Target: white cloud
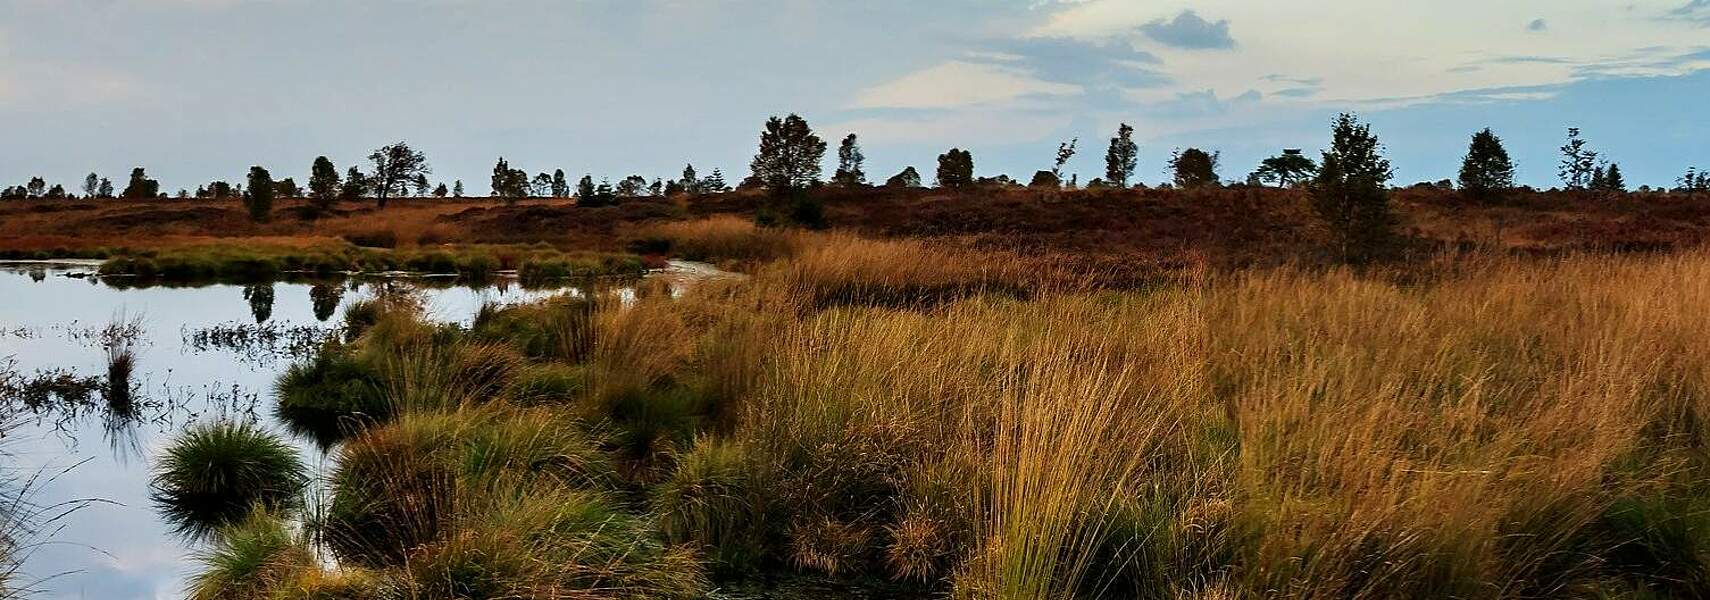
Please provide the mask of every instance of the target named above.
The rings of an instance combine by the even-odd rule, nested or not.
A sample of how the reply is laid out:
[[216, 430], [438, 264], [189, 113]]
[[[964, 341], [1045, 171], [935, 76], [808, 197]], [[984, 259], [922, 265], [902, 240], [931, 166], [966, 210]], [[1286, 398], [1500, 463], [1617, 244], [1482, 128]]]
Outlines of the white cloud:
[[953, 60], [903, 76], [898, 79], [864, 90], [858, 96], [850, 108], [894, 108], [925, 109], [956, 108], [1000, 104], [1031, 96], [1068, 96], [1082, 92], [1081, 86], [1043, 81], [1018, 71], [995, 65]]
[[[1628, 64], [1648, 49], [1661, 46], [1684, 52], [1704, 44], [1703, 29], [1686, 22], [1656, 18], [1681, 9], [1682, 0], [1637, 0], [1623, 11], [1594, 3], [1565, 3], [1553, 0], [1518, 0], [1496, 3], [1480, 0], [1444, 0], [1426, 3], [1409, 0], [1375, 0], [1334, 3], [1272, 3], [1243, 0], [1203, 0], [1192, 5], [1199, 14], [1227, 16], [1240, 33], [1239, 45], [1233, 52], [1205, 53], [1158, 44], [1152, 48], [1162, 60], [1158, 69], [1173, 80], [1175, 91], [1214, 89], [1227, 94], [1250, 88], [1268, 73], [1292, 73], [1324, 79], [1314, 98], [1350, 106], [1381, 98], [1423, 97], [1469, 89], [1568, 83], [1592, 73], [1681, 74], [1698, 68], [1687, 62], [1650, 61], [1640, 67]], [[1023, 35], [1099, 39], [1131, 35], [1146, 24], [1167, 21], [1182, 13], [1180, 7], [1122, 0], [1089, 0], [1083, 3], [1054, 5], [1045, 20]], [[1515, 25], [1546, 20], [1549, 31], [1592, 32], [1596, 35], [1515, 35]], [[1549, 56], [1563, 58], [1558, 62], [1503, 61], [1515, 56]]]
[[878, 144], [933, 144], [954, 143], [966, 147], [1041, 139], [1067, 126], [1072, 120], [1068, 116], [1018, 112], [994, 108], [964, 110], [942, 115], [903, 117], [879, 117], [859, 119], [829, 124], [821, 128], [825, 131], [857, 131], [865, 143]]

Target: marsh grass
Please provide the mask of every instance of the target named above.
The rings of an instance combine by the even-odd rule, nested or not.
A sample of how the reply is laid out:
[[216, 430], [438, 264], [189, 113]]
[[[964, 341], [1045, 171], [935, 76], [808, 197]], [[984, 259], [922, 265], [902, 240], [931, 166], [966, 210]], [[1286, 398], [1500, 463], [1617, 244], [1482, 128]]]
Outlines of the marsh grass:
[[699, 220], [665, 223], [646, 228], [640, 233], [640, 239], [645, 243], [657, 241], [660, 250], [687, 260], [711, 262], [737, 267], [750, 266], [791, 256], [809, 243], [812, 234], [792, 229], [759, 227], [751, 220], [729, 215], [722, 215]]
[[204, 540], [212, 538], [224, 527], [240, 523], [258, 509], [273, 513], [289, 515], [301, 507], [301, 494], [308, 482], [307, 471], [294, 449], [283, 441], [249, 424], [217, 422], [193, 426], [175, 439], [155, 465], [152, 475], [150, 499], [177, 533], [191, 539]]
[[[81, 498], [53, 501], [43, 499], [56, 480], [82, 465], [84, 461], [55, 470], [43, 469], [23, 473], [8, 467], [0, 470], [0, 600], [19, 600], [38, 596], [42, 585], [73, 574], [68, 571], [28, 572], [23, 566], [39, 550], [45, 546], [64, 543], [58, 536], [77, 514], [88, 507], [111, 503], [100, 498]], [[17, 422], [8, 420], [0, 423], [0, 456], [10, 459], [11, 434]]]
[[708, 570], [721, 581], [794, 573], [843, 579], [902, 581], [942, 598], [1384, 598], [1699, 597], [1710, 580], [1705, 455], [1710, 429], [1710, 320], [1710, 253], [1527, 259], [1467, 257], [1412, 273], [1293, 268], [1192, 273], [1164, 286], [1114, 291], [1025, 261], [979, 263], [968, 249], [909, 241], [878, 241], [821, 233], [747, 280], [701, 286], [679, 299], [657, 294], [583, 314], [553, 303], [484, 310], [471, 330], [425, 324], [416, 312], [375, 308], [354, 346], [375, 356], [373, 375], [394, 416], [340, 445], [329, 508], [314, 528], [345, 562], [390, 573], [429, 595], [585, 597], [589, 586], [631, 595], [694, 595]]
[[106, 358], [107, 376], [105, 383], [105, 396], [111, 412], [121, 415], [132, 415], [136, 412], [134, 404], [132, 375], [135, 367], [137, 349], [145, 342], [143, 338], [144, 330], [142, 315], [128, 317], [121, 311], [115, 315], [109, 324], [100, 330], [96, 338]]
[[98, 269], [102, 276], [123, 276], [143, 281], [192, 282], [213, 281], [271, 281], [285, 274], [328, 276], [352, 273], [406, 272], [432, 274], [455, 274], [466, 280], [483, 281], [504, 270], [520, 271], [525, 281], [538, 282], [572, 277], [635, 276], [646, 270], [639, 256], [582, 251], [564, 252], [545, 245], [450, 245], [427, 248], [391, 249], [349, 244], [278, 245], [253, 244], [244, 246], [216, 244], [124, 253], [107, 258]]

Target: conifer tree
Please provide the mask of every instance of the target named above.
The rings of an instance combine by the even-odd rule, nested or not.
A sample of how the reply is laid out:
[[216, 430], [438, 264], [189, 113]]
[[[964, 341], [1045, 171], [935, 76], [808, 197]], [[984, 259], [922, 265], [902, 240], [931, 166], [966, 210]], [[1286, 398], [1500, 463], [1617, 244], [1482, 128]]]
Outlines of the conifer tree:
[[316, 158], [312, 164], [309, 185], [310, 198], [314, 206], [322, 209], [329, 207], [340, 194], [341, 184], [337, 170], [331, 161], [325, 155]]
[[768, 120], [761, 134], [758, 152], [751, 163], [752, 176], [768, 187], [776, 190], [799, 189], [819, 181], [822, 160], [827, 144], [813, 133], [806, 120], [794, 113], [782, 118], [774, 116]]
[[955, 189], [971, 185], [974, 180], [974, 166], [970, 151], [953, 148], [938, 158], [937, 183], [939, 187]]
[[1464, 193], [1476, 200], [1491, 200], [1513, 187], [1515, 168], [1502, 142], [1488, 127], [1473, 135], [1459, 174], [1459, 184]]
[[1111, 139], [1106, 158], [1106, 179], [1109, 185], [1120, 188], [1126, 188], [1137, 166], [1138, 146], [1133, 140], [1134, 129], [1126, 123], [1121, 123], [1116, 136]]
[[265, 168], [258, 166], [252, 166], [248, 172], [246, 188], [244, 192], [243, 200], [251, 220], [258, 223], [267, 222], [270, 218], [274, 198], [275, 186], [270, 174]]
[[1323, 153], [1321, 167], [1311, 187], [1311, 205], [1328, 230], [1334, 251], [1346, 262], [1362, 262], [1372, 259], [1384, 251], [1391, 241], [1393, 221], [1389, 206], [1387, 184], [1393, 173], [1389, 162], [1383, 157], [1381, 145], [1367, 124], [1360, 123], [1354, 115], [1344, 112], [1334, 121], [1332, 147]]
[[865, 185], [867, 181], [863, 170], [864, 156], [859, 146], [856, 134], [850, 133], [841, 143], [838, 151], [839, 165], [833, 177], [833, 182], [842, 186], [852, 186]]

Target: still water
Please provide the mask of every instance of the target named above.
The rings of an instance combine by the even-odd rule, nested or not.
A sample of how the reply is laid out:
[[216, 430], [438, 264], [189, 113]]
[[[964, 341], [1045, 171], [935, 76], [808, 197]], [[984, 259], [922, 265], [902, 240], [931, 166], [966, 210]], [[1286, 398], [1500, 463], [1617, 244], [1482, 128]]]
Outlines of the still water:
[[[37, 505], [92, 500], [50, 528], [51, 539], [28, 553], [22, 577], [48, 599], [135, 599], [182, 598], [195, 544], [175, 538], [147, 500], [150, 464], [177, 431], [192, 423], [220, 419], [251, 420], [291, 440], [272, 415], [272, 383], [301, 351], [336, 333], [343, 306], [370, 297], [386, 286], [417, 287], [431, 318], [466, 324], [484, 302], [515, 303], [560, 293], [632, 295], [630, 287], [585, 286], [527, 290], [503, 283], [480, 288], [434, 285], [422, 280], [376, 279], [335, 282], [183, 287], [135, 287], [120, 279], [103, 281], [93, 275], [93, 265], [72, 263], [0, 263], [0, 407], [13, 423], [0, 439], [1, 461], [14, 488], [40, 472], [32, 500]], [[102, 336], [116, 325], [133, 327], [136, 364], [130, 388], [134, 396], [127, 414], [115, 414], [97, 388], [108, 367]], [[700, 264], [677, 263], [655, 275], [675, 287], [719, 273]], [[329, 458], [307, 439], [293, 439], [310, 465], [323, 468]], [[42, 389], [89, 392], [92, 385], [98, 390], [79, 404], [59, 397], [41, 401]]]

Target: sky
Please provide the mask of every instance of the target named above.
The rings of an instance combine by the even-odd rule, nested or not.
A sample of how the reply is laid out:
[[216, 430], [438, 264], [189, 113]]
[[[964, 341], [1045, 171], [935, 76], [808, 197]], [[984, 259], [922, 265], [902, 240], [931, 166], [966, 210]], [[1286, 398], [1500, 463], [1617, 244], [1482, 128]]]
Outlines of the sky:
[[1024, 180], [1050, 165], [1060, 142], [1078, 138], [1080, 153], [1068, 166], [1083, 181], [1102, 175], [1104, 148], [1119, 123], [1132, 124], [1141, 148], [1139, 180], [1159, 183], [1172, 151], [1190, 146], [1221, 153], [1223, 178], [1242, 179], [1261, 159], [1289, 146], [1315, 153], [1327, 144], [1329, 120], [1339, 111], [1358, 111], [1384, 142], [1401, 183], [1452, 178], [1472, 132], [1489, 126], [1506, 141], [1523, 184], [1556, 185], [1557, 151], [1568, 127], [1580, 127], [1594, 150], [1620, 165], [1630, 184], [1668, 185], [1689, 166], [1710, 166], [1710, 0], [1302, 0], [1295, 2], [1244, 0], [491, 0], [0, 0], [0, 184], [15, 185], [36, 174], [75, 189], [91, 170], [118, 181], [141, 165], [170, 192], [218, 179], [239, 182], [252, 164], [304, 182], [314, 157], [327, 154], [342, 170], [381, 145], [402, 140], [426, 152], [437, 181], [463, 180], [471, 193], [486, 193], [493, 163], [502, 155], [518, 168], [602, 177], [674, 177], [686, 163], [741, 179], [767, 116], [799, 112], [832, 145], [851, 131], [863, 142], [869, 176], [880, 180], [911, 164], [930, 177], [937, 155], [952, 147], [971, 149], [979, 176], [1006, 174]]

